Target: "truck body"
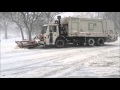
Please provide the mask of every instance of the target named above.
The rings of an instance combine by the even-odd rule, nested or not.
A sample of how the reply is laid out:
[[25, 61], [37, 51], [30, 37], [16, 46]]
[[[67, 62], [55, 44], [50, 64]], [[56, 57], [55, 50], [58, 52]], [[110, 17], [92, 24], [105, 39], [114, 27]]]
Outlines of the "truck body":
[[60, 15], [59, 17], [58, 15], [58, 20], [53, 23], [46, 24], [44, 25], [40, 35], [36, 36], [34, 41], [40, 45], [42, 45], [40, 44], [47, 46], [51, 45], [55, 45], [55, 46], [60, 48], [63, 47], [67, 46], [68, 44], [72, 44], [76, 46], [83, 45], [93, 46], [97, 45], [104, 45], [105, 42], [113, 42], [117, 40], [117, 33], [114, 24], [112, 20], [95, 19], [82, 18], [72, 17], [68, 17], [61, 19]]

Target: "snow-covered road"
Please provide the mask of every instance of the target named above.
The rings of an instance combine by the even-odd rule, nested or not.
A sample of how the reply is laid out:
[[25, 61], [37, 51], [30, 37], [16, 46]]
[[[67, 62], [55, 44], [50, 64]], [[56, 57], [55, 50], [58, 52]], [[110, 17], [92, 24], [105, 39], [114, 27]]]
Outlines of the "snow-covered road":
[[0, 70], [0, 77], [3, 78], [52, 78], [56, 77], [61, 78], [65, 77], [66, 78], [88, 78], [90, 77], [95, 78], [99, 78], [103, 77], [104, 78], [115, 77], [120, 78], [120, 49], [119, 44], [120, 46], [119, 40], [113, 43], [106, 43], [105, 46], [101, 46], [97, 47], [98, 46], [92, 47], [71, 47], [59, 49], [55, 48], [43, 48], [29, 49], [25, 49], [17, 48], [15, 42], [14, 44], [15, 39], [11, 40], [4, 41], [6, 40], [1, 41], [1, 51]]

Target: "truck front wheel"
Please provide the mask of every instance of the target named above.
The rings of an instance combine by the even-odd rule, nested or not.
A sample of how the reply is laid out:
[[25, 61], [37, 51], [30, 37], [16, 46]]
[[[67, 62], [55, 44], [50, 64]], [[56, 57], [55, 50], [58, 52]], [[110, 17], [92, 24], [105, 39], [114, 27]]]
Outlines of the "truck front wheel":
[[56, 40], [55, 46], [58, 48], [62, 48], [65, 47], [65, 40], [63, 39], [60, 39]]

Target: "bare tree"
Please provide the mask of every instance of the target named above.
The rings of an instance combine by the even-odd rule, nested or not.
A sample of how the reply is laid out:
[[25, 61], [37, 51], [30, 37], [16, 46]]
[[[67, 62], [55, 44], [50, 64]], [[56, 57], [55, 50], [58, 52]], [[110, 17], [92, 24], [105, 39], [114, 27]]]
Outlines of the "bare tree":
[[46, 18], [48, 23], [52, 21], [56, 15], [63, 13], [64, 12], [44, 12]]
[[113, 20], [118, 31], [119, 33], [120, 31], [120, 12], [106, 12], [104, 13], [104, 17], [105, 19], [109, 19]]
[[24, 28], [23, 19], [21, 13], [17, 12], [10, 12], [11, 20], [18, 26], [21, 33], [22, 39], [23, 40], [24, 40], [24, 36], [23, 29]]
[[43, 16], [43, 12], [19, 12], [22, 14], [23, 18], [24, 25], [25, 25], [28, 31], [29, 42], [30, 41], [32, 40], [31, 36], [32, 38], [31, 32], [32, 34], [33, 28], [34, 23], [39, 19], [37, 18], [41, 18]]
[[8, 27], [11, 23], [10, 19], [9, 18], [9, 14], [5, 12], [1, 12], [0, 15], [0, 21], [1, 25], [3, 28], [5, 32], [5, 39], [9, 38], [8, 37]]

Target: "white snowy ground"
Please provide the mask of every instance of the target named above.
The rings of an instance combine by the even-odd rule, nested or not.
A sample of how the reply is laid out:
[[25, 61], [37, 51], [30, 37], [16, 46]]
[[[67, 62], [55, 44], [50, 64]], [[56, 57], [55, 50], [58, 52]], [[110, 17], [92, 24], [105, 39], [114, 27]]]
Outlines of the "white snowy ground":
[[57, 78], [104, 78], [120, 78], [120, 45], [119, 40], [115, 42], [111, 43], [106, 43], [105, 46], [95, 47], [71, 47], [59, 49], [55, 48], [41, 48], [41, 47], [34, 49], [23, 49], [16, 47], [15, 39], [16, 40], [20, 40], [20, 38], [14, 38], [10, 39], [7, 40], [3, 39], [2, 39], [0, 43], [1, 43], [1, 50], [0, 69], [0, 77], [3, 78]]

